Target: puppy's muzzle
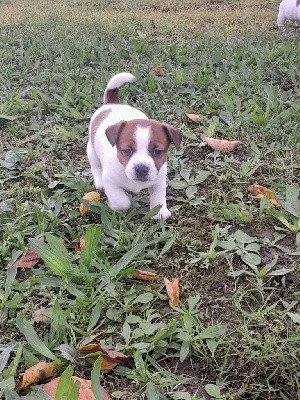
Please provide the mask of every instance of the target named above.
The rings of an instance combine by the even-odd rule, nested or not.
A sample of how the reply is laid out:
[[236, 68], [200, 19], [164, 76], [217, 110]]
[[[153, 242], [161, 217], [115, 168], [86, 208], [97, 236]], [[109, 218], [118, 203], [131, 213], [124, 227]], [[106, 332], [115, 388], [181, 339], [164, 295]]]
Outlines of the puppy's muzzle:
[[146, 181], [148, 180], [148, 176], [150, 168], [147, 165], [143, 164], [137, 164], [134, 168], [136, 180], [139, 181]]

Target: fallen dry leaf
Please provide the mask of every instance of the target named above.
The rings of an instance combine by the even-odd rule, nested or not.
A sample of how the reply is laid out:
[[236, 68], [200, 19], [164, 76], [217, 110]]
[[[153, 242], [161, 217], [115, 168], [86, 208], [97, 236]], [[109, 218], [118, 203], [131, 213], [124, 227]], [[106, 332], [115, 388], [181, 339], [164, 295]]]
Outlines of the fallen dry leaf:
[[275, 193], [271, 190], [263, 186], [255, 184], [248, 186], [248, 190], [252, 195], [256, 196], [256, 199], [260, 201], [262, 198], [266, 198], [270, 200], [270, 201], [275, 207], [280, 208], [281, 206], [276, 197]]
[[179, 304], [179, 278], [177, 278], [172, 282], [167, 279], [168, 278], [164, 278], [164, 282], [166, 287], [166, 290], [172, 304], [176, 306]]
[[57, 364], [54, 362], [49, 363], [45, 362], [40, 362], [35, 365], [27, 369], [24, 374], [19, 384], [19, 389], [23, 389], [32, 384], [37, 383], [43, 380], [53, 376], [57, 373]]
[[158, 280], [158, 275], [155, 273], [148, 271], [146, 271], [137, 269], [131, 272], [133, 273], [131, 274], [132, 278], [145, 281], [154, 281]]
[[288, 108], [292, 107], [292, 102], [288, 100], [286, 101], [284, 101], [283, 104], [286, 108]]
[[[92, 391], [91, 384], [91, 380], [87, 380], [73, 376], [72, 375], [72, 380], [75, 381], [79, 381], [80, 383], [79, 394], [78, 400], [96, 400], [96, 399]], [[44, 385], [43, 390], [52, 400], [55, 400], [56, 392], [58, 384], [60, 377], [59, 377], [57, 378], [56, 378]], [[112, 400], [111, 397], [107, 391], [103, 388], [104, 395], [106, 400]]]
[[223, 152], [231, 152], [237, 148], [238, 146], [242, 144], [242, 142], [240, 141], [233, 141], [218, 139], [210, 137], [204, 137], [203, 140], [204, 141], [211, 147], [215, 150]]
[[[18, 268], [26, 268], [31, 269], [38, 263], [41, 258], [33, 249], [33, 248], [30, 247], [23, 256], [22, 256], [16, 261], [14, 265]], [[40, 237], [39, 239], [40, 241], [44, 241], [44, 237]]]
[[123, 353], [117, 351], [104, 349], [99, 343], [91, 343], [81, 346], [78, 350], [85, 355], [91, 354], [90, 361], [95, 362], [98, 357], [93, 357], [93, 353], [101, 352], [101, 370], [109, 370], [113, 369], [116, 365], [125, 363], [129, 363], [132, 361], [132, 357], [124, 355]]
[[188, 119], [195, 123], [197, 123], [201, 122], [201, 119], [199, 115], [191, 113], [187, 113], [185, 114]]
[[[89, 201], [95, 201], [99, 202], [100, 200], [100, 194], [97, 192], [93, 191], [86, 193], [83, 197], [83, 199]], [[81, 202], [80, 208], [80, 212], [84, 214], [85, 213], [87, 213], [89, 209], [82, 203]]]
[[163, 69], [160, 67], [152, 67], [150, 71], [150, 73], [156, 76], [161, 77], [165, 76], [165, 73], [164, 69]]
[[85, 245], [85, 235], [82, 235], [79, 240], [80, 241], [75, 244], [75, 251], [79, 253], [80, 252], [84, 249]]

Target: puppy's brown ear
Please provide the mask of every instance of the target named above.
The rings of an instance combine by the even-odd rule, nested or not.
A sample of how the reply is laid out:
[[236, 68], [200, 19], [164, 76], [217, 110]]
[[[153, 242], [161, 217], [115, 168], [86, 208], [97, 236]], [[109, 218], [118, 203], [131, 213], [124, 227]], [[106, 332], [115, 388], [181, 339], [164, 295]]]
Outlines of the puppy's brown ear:
[[121, 121], [117, 123], [108, 127], [105, 132], [108, 139], [112, 146], [114, 146], [117, 142], [120, 135], [126, 124], [126, 121]]
[[166, 123], [162, 123], [162, 126], [171, 143], [173, 143], [178, 151], [179, 147], [180, 149], [180, 145], [182, 138], [182, 133], [181, 131]]

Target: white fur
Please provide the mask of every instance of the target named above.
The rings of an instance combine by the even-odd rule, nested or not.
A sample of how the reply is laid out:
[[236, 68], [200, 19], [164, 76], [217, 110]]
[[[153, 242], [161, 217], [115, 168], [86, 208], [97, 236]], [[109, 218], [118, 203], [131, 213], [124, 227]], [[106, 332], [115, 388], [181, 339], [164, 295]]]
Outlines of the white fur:
[[[150, 198], [150, 209], [161, 204], [161, 209], [154, 218], [168, 218], [171, 214], [166, 205], [166, 182], [167, 166], [165, 162], [158, 172], [154, 162], [148, 151], [148, 146], [151, 135], [150, 129], [137, 126], [136, 131], [133, 133], [135, 138], [137, 151], [132, 155], [125, 169], [118, 159], [116, 146], [112, 146], [107, 137], [105, 132], [108, 127], [123, 120], [127, 121], [135, 119], [148, 119], [146, 115], [140, 111], [127, 105], [117, 104], [105, 104], [96, 111], [91, 118], [90, 131], [94, 119], [100, 112], [110, 109], [112, 110], [98, 128], [94, 137], [94, 145], [90, 137], [87, 147], [87, 153], [96, 188], [100, 190], [104, 190], [108, 199], [108, 204], [111, 209], [116, 211], [125, 210], [130, 207], [130, 200], [126, 191], [137, 193], [146, 188], [149, 190]], [[148, 180], [144, 182], [134, 180], [134, 169], [135, 165], [141, 163], [149, 167]], [[114, 88], [119, 86], [130, 79], [129, 74], [119, 74], [109, 81], [108, 88]]]
[[104, 104], [107, 103], [107, 91], [112, 89], [116, 89], [120, 87], [123, 84], [127, 82], [131, 82], [135, 80], [135, 77], [130, 73], [122, 72], [124, 73], [121, 73], [117, 74], [110, 79], [105, 90], [103, 98], [103, 102]]
[[296, 2], [298, 1], [296, 0], [282, 0], [279, 6], [279, 11], [277, 20], [277, 24], [278, 28], [283, 28], [284, 24], [287, 19], [296, 22], [300, 23], [300, 4]]

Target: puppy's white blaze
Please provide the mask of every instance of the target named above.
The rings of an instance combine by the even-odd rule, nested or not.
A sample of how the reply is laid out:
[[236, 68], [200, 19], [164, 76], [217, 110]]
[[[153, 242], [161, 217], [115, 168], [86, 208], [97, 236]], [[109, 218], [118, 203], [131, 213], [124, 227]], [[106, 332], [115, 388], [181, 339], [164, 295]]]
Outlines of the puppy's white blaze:
[[158, 174], [154, 161], [148, 153], [148, 147], [150, 142], [151, 136], [151, 127], [145, 127], [137, 126], [137, 127], [134, 133], [135, 142], [136, 146], [136, 150], [130, 159], [125, 169], [125, 172], [128, 178], [132, 180], [136, 179], [135, 165], [142, 164], [149, 167], [148, 179], [146, 180], [150, 181], [154, 180]]
[[137, 126], [137, 128], [135, 132], [134, 131], [134, 135], [136, 143], [136, 151], [139, 152], [139, 151], [145, 153], [143, 154], [147, 154], [150, 141], [150, 127], [145, 127]]

